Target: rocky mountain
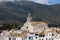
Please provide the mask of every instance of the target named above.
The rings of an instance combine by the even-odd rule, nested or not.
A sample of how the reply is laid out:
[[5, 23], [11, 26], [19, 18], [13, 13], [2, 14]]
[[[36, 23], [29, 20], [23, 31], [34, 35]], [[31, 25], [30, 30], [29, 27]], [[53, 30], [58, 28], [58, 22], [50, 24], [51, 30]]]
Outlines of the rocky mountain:
[[40, 4], [30, 1], [18, 1], [20, 2], [14, 1], [16, 2], [0, 2], [0, 23], [24, 23], [26, 20], [27, 14], [30, 12], [33, 18], [33, 21], [42, 21], [46, 22], [50, 24], [60, 24], [60, 5], [56, 4], [57, 5], [46, 5]]

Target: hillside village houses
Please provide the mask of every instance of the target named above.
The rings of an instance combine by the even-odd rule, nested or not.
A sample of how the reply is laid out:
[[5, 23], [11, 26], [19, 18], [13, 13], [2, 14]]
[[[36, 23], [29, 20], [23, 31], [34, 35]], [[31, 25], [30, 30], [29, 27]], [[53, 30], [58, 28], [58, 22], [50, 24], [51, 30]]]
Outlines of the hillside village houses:
[[32, 21], [32, 16], [31, 18], [30, 14], [29, 12], [26, 23], [24, 23], [24, 24], [21, 28], [21, 30], [17, 30], [13, 29], [9, 31], [3, 31], [0, 36], [0, 40], [60, 40], [60, 29], [58, 28], [53, 27], [49, 28], [47, 23], [43, 22], [40, 22]]

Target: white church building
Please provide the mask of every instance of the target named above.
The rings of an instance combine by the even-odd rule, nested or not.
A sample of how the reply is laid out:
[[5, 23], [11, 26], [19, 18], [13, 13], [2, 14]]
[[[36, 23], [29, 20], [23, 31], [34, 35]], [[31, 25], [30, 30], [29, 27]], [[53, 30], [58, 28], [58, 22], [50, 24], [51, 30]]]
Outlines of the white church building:
[[30, 33], [35, 32], [41, 31], [48, 28], [48, 27], [47, 23], [43, 22], [40, 22], [32, 21], [32, 18], [29, 12], [27, 19], [26, 23], [25, 23], [21, 29], [22, 30], [26, 30], [30, 32]]

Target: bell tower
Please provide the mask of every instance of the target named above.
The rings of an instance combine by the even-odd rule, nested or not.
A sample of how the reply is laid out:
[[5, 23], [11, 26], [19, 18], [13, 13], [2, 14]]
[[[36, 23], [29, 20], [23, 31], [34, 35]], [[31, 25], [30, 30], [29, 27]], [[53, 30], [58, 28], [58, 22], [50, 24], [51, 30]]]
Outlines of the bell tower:
[[28, 12], [27, 22], [31, 22], [32, 20], [31, 14], [29, 13]]

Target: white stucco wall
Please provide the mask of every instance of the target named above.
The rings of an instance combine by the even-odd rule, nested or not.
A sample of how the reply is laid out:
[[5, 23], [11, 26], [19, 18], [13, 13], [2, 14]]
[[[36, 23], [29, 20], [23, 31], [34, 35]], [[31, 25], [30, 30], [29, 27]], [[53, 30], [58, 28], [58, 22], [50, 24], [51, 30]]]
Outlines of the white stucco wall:
[[60, 38], [54, 38], [54, 40], [60, 40]]
[[9, 40], [9, 38], [7, 37], [3, 37], [3, 40]]
[[16, 40], [22, 40], [22, 38], [16, 38]]

